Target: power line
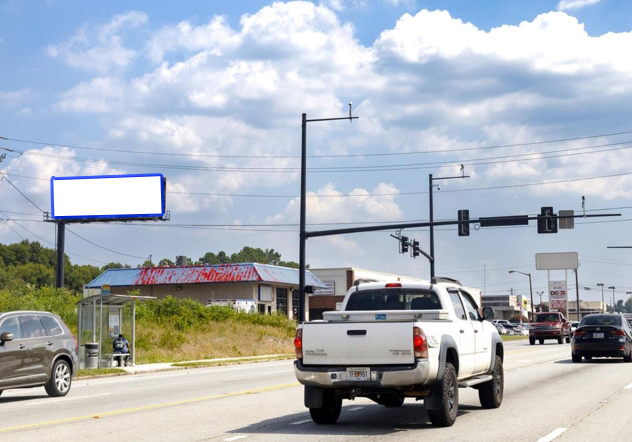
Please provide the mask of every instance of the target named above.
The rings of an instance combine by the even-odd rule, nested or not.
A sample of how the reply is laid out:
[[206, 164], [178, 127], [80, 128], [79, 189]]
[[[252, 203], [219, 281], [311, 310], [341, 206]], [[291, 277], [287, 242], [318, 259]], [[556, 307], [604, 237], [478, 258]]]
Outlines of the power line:
[[95, 246], [107, 251], [124, 256], [130, 257], [133, 258], [142, 259], [144, 260], [149, 258], [147, 257], [142, 257], [128, 254], [116, 251], [105, 247], [95, 243], [80, 235], [68, 228], [66, 228], [67, 231], [85, 241]]
[[[14, 220], [8, 218], [7, 220], [14, 222], [17, 225], [32, 235], [45, 242], [55, 247], [55, 244], [47, 240], [31, 231], [20, 224]], [[81, 255], [67, 251], [66, 252], [67, 254], [76, 256], [84, 259], [102, 264], [108, 264], [106, 263], [101, 261], [95, 260], [91, 258], [85, 257]]]
[[0, 221], [5, 221], [1, 223], [4, 225], [5, 225], [10, 229], [18, 236], [23, 240], [26, 239], [21, 235], [14, 229], [8, 224], [9, 219], [5, 220], [0, 219]]
[[[426, 169], [433, 169], [437, 166], [459, 166], [463, 164], [471, 166], [495, 164], [522, 161], [533, 161], [545, 159], [592, 154], [632, 148], [632, 145], [586, 152], [576, 152], [600, 147], [624, 144], [629, 144], [630, 141], [616, 143], [612, 143], [594, 146], [558, 150], [554, 151], [540, 152], [485, 158], [405, 164], [357, 166], [341, 166], [311, 167], [307, 169], [312, 173], [325, 172], [354, 172], [411, 170]], [[257, 167], [176, 165], [134, 162], [88, 158], [31, 151], [24, 151], [12, 149], [2, 148], [1, 149], [28, 155], [60, 159], [66, 161], [95, 162], [106, 161], [110, 164], [168, 169], [202, 171], [227, 172], [261, 173], [274, 172], [299, 172], [300, 168]], [[560, 153], [562, 152], [575, 152], [573, 153]]]
[[43, 213], [44, 211], [21, 191], [5, 176], [1, 177], [0, 176], [0, 180], [4, 180], [7, 182], [16, 190], [26, 199], [35, 207]]
[[[407, 152], [372, 153], [354, 154], [307, 155], [311, 158], [330, 158], [353, 157], [375, 157], [422, 154], [471, 151], [530, 146], [557, 143], [623, 135], [632, 134], [632, 131], [617, 132], [577, 137], [540, 141], [499, 145], [471, 147], [472, 148], [441, 149]], [[198, 154], [187, 154], [168, 152], [130, 150], [120, 149], [102, 148], [83, 146], [44, 142], [6, 137], [0, 137], [2, 139], [14, 142], [55, 147], [66, 147], [66, 148], [98, 151], [154, 155], [194, 157], [227, 158], [253, 158], [257, 159], [270, 158], [300, 158], [300, 155], [242, 155]]]

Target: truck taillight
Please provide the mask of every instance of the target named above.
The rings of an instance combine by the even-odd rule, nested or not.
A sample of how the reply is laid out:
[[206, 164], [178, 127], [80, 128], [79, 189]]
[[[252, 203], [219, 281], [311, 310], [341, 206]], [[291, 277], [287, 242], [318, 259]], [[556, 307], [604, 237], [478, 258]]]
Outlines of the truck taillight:
[[402, 287], [401, 283], [387, 283], [386, 285], [385, 283], [385, 288], [400, 288]]
[[300, 329], [297, 329], [294, 341], [295, 353], [295, 355], [297, 359], [301, 359], [303, 358], [302, 347], [302, 329], [298, 328]]
[[428, 358], [428, 349], [426, 337], [425, 333], [422, 329], [418, 327], [413, 327], [413, 340], [414, 354], [415, 358]]

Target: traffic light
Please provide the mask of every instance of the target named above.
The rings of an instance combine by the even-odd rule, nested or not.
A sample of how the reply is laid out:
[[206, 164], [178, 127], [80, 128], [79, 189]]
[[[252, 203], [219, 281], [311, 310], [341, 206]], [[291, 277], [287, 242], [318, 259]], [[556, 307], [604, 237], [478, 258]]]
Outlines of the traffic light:
[[557, 233], [558, 229], [557, 217], [556, 217], [552, 207], [541, 207], [541, 215], [537, 216], [538, 233]]
[[[463, 223], [458, 225], [458, 236], [469, 236], [470, 232], [470, 228], [469, 223]], [[469, 221], [469, 210], [458, 210], [458, 220], [461, 221]]]
[[400, 253], [407, 253], [409, 249], [408, 237], [404, 236], [402, 236], [400, 240], [400, 245], [401, 245], [400, 249]]
[[415, 258], [420, 255], [419, 248], [419, 241], [415, 240], [413, 240], [412, 243], [413, 251], [412, 249], [412, 254], [413, 258]]

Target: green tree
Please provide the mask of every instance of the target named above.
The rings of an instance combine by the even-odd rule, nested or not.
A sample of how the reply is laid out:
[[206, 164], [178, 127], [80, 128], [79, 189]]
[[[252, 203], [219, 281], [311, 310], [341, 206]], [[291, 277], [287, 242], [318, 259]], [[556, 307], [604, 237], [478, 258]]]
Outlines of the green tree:
[[167, 258], [164, 258], [159, 261], [158, 265], [162, 267], [169, 266], [169, 267], [174, 266], [175, 266], [175, 263], [171, 260]]

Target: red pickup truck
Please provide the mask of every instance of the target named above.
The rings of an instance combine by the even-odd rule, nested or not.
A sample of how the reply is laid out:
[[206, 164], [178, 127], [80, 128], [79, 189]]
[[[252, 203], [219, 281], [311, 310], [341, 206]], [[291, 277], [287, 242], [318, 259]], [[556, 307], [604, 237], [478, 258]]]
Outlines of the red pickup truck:
[[546, 339], [556, 339], [559, 344], [563, 344], [565, 338], [566, 343], [570, 343], [571, 335], [571, 325], [564, 317], [562, 313], [558, 312], [548, 312], [546, 313], [539, 313], [537, 314], [534, 322], [530, 325], [529, 332], [529, 339], [530, 345], [535, 345], [535, 341], [538, 340], [540, 344], [543, 344]]

